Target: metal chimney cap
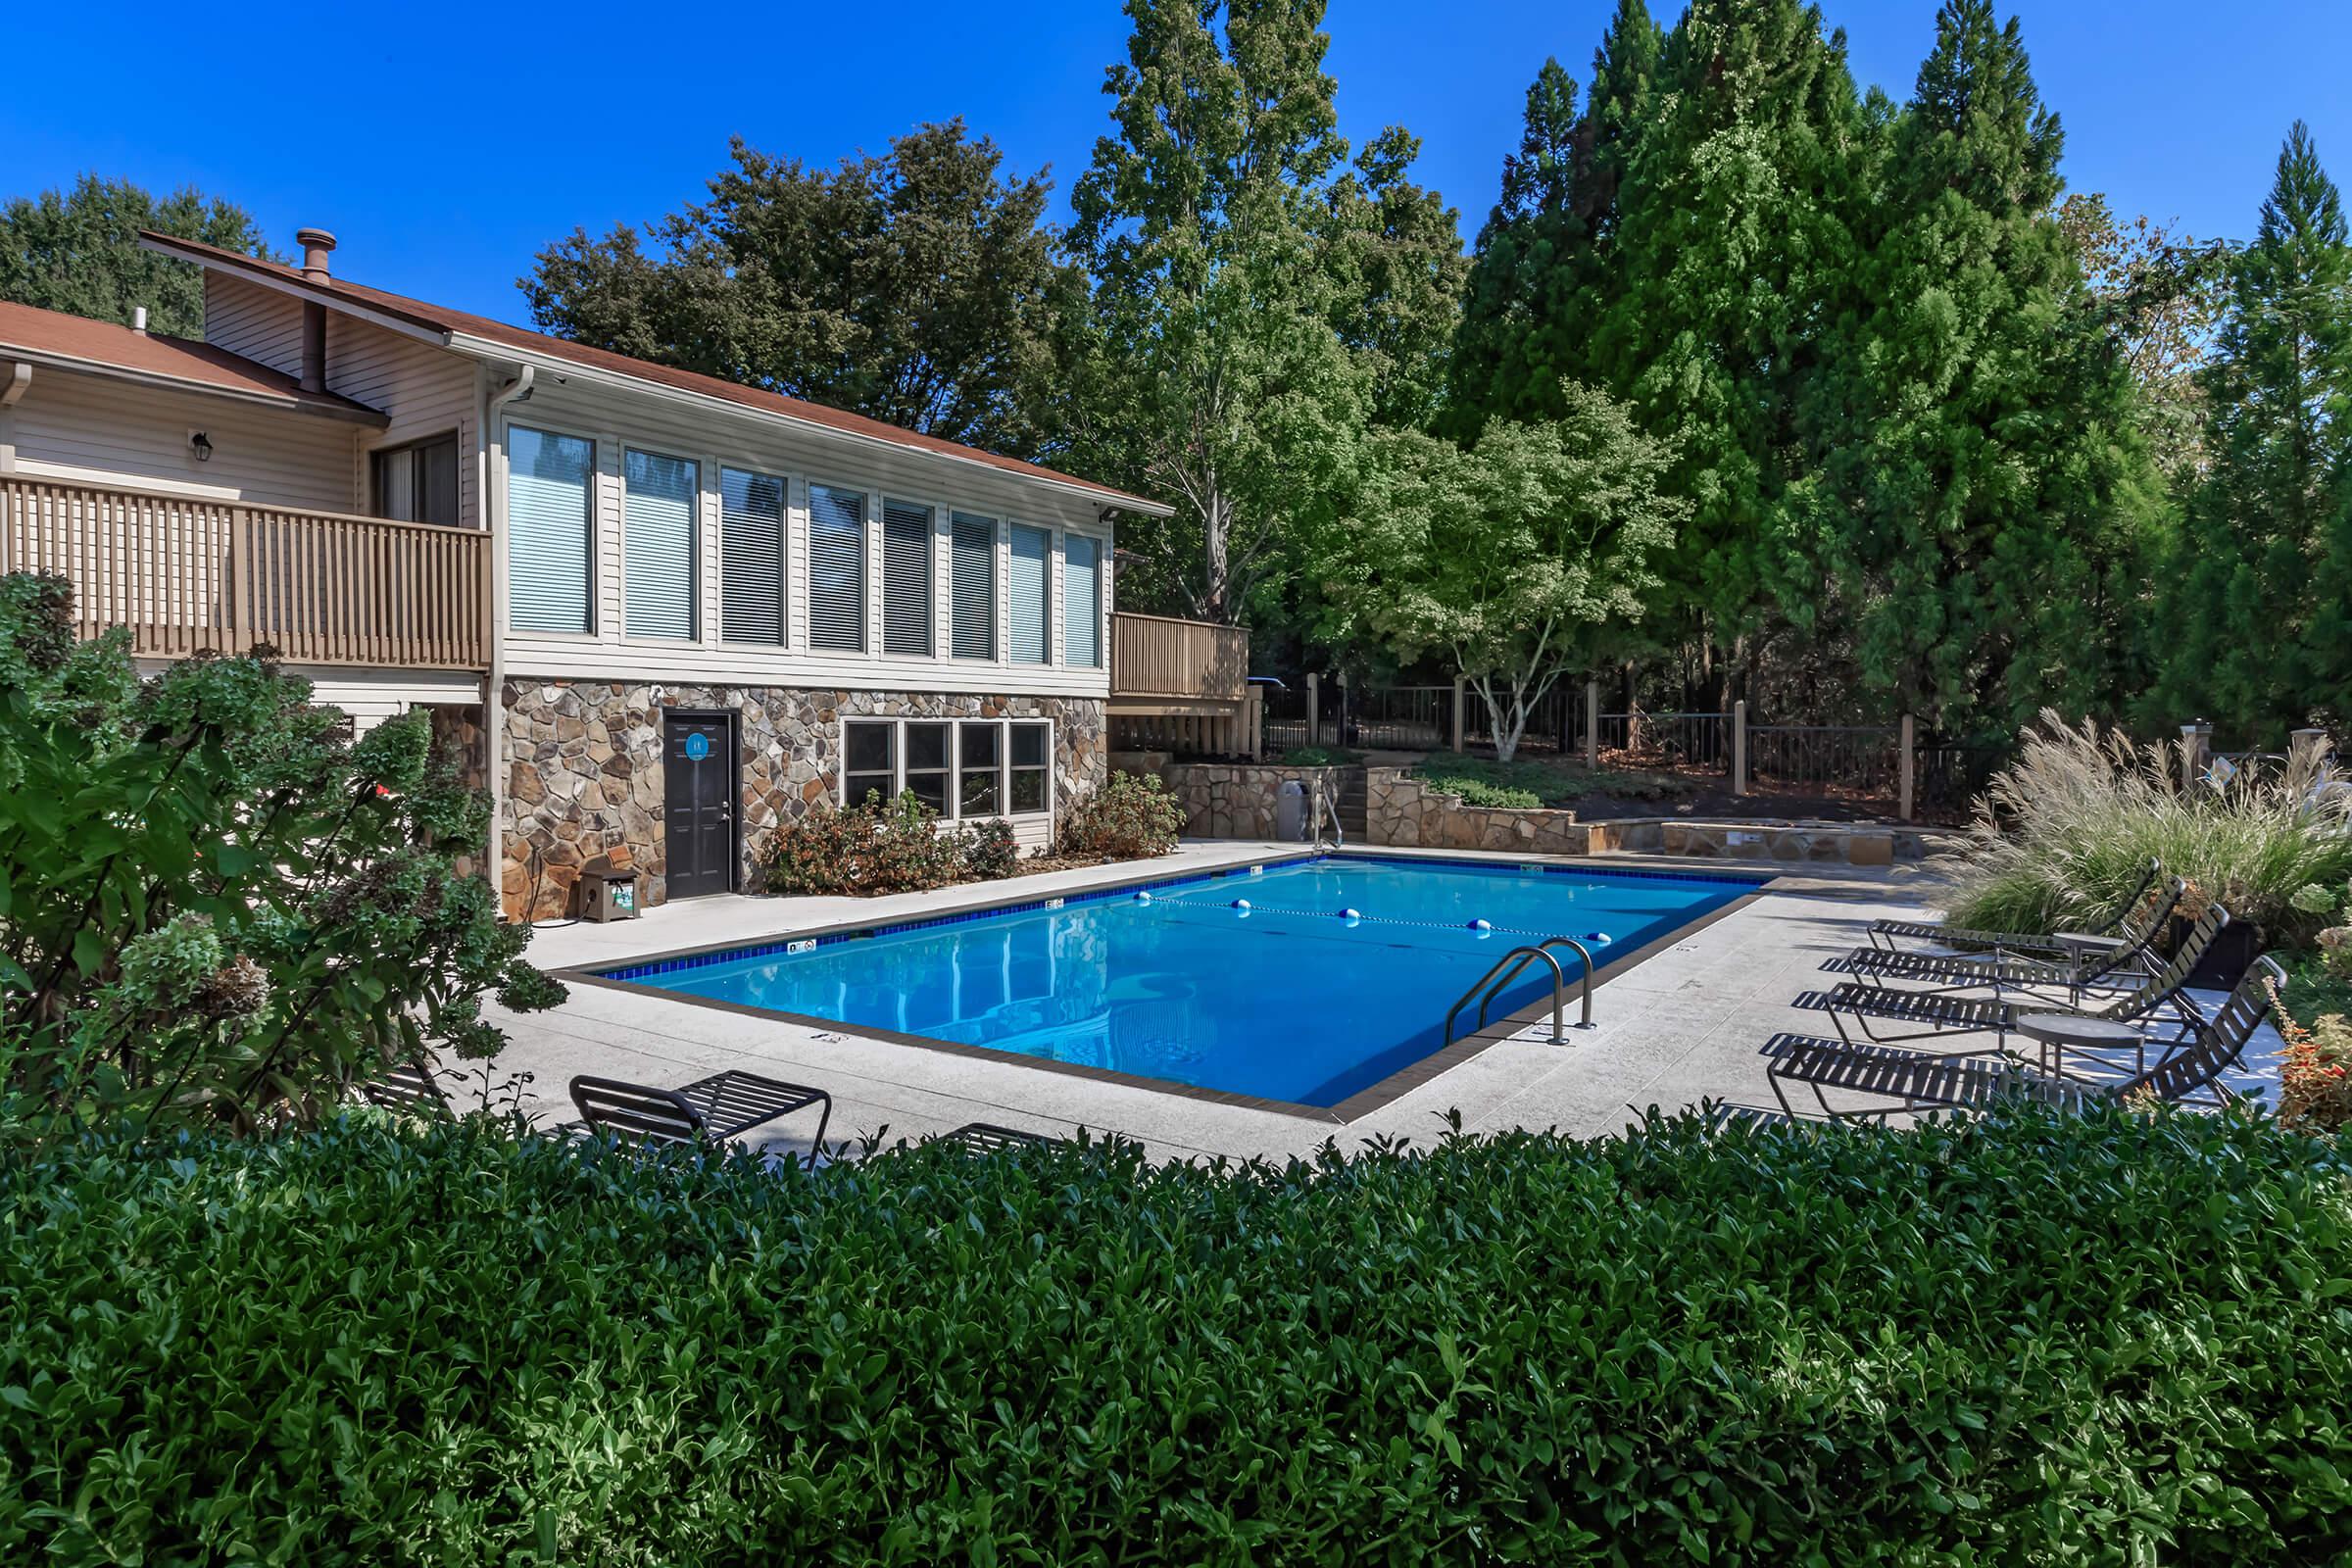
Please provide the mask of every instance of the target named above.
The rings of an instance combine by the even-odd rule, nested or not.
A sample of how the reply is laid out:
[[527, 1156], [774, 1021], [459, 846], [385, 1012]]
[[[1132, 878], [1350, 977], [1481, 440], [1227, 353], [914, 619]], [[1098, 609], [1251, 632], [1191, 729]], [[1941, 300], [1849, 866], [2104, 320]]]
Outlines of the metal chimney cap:
[[302, 270], [306, 276], [318, 280], [326, 280], [330, 274], [328, 257], [337, 246], [336, 237], [329, 231], [316, 227], [305, 227], [297, 230], [296, 239], [303, 251]]

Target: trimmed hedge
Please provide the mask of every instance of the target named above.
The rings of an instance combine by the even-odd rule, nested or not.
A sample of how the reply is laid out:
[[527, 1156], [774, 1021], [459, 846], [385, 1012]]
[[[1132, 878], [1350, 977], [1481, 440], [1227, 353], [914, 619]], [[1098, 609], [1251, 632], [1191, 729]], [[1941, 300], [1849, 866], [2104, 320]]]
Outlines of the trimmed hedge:
[[0, 1560], [15, 1562], [1175, 1563], [1454, 1562], [2328, 1563], [2352, 1550], [2352, 1200], [2336, 1146], [2239, 1118], [2014, 1115], [1945, 1129], [1706, 1134], [1688, 1120], [1591, 1145], [1525, 1135], [1273, 1166], [1153, 1168], [1129, 1146], [974, 1157], [932, 1147], [812, 1176], [713, 1157], [648, 1159], [468, 1129], [405, 1133], [361, 1120], [270, 1143], [78, 1148], [0, 1164]]

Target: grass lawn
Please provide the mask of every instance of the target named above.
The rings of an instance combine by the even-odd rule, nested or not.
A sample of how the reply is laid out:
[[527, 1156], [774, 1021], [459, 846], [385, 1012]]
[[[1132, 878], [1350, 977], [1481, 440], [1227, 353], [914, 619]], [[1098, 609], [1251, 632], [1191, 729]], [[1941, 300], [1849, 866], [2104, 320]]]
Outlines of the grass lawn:
[[1689, 793], [1694, 785], [1671, 774], [1588, 768], [1574, 762], [1520, 758], [1506, 763], [1468, 755], [1436, 754], [1415, 765], [1414, 774], [1431, 786], [1460, 795], [1466, 805], [1504, 808], [1567, 807], [1588, 796], [1604, 795], [1619, 798], [1667, 798]]

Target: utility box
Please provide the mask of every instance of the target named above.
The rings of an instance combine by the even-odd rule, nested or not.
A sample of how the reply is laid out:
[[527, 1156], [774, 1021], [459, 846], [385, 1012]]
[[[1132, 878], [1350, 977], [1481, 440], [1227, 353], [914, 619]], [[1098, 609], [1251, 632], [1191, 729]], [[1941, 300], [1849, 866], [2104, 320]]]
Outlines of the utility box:
[[1277, 789], [1275, 837], [1282, 842], [1304, 842], [1308, 836], [1308, 804], [1304, 787], [1298, 780], [1288, 780]]
[[637, 877], [633, 870], [613, 867], [608, 858], [600, 858], [584, 867], [578, 884], [582, 918], [599, 923], [638, 917]]

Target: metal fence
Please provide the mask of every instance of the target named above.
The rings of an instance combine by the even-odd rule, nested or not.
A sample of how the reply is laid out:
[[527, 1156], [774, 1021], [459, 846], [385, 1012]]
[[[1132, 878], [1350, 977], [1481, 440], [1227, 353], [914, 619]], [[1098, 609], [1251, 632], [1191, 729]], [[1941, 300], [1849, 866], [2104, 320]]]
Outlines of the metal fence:
[[1892, 796], [1898, 789], [1900, 730], [1889, 726], [1749, 725], [1746, 730], [1749, 780], [1824, 794], [1853, 791], [1872, 796]]
[[1730, 772], [1732, 761], [1732, 714], [1720, 712], [1602, 712], [1598, 717], [1598, 744], [1600, 751], [1625, 753], [1637, 760], [1671, 766], [1684, 765]]
[[1915, 793], [1919, 807], [1940, 813], [1955, 813], [1967, 810], [1996, 773], [2010, 761], [2016, 752], [2013, 743], [1961, 743], [1926, 742], [1918, 747], [1915, 754]]

